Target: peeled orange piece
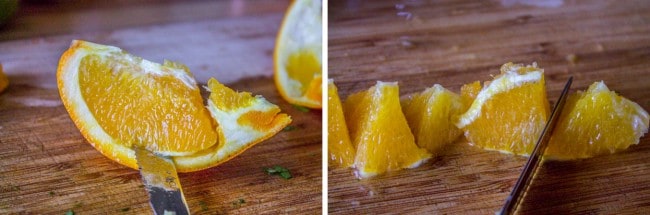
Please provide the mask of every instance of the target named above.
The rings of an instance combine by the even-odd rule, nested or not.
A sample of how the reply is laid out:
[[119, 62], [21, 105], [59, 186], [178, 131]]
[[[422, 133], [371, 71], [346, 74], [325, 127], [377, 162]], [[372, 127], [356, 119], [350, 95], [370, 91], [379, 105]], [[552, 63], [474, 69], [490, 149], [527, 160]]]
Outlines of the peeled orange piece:
[[610, 91], [602, 81], [591, 85], [587, 91], [570, 94], [566, 101], [562, 114], [555, 128], [545, 153], [545, 158], [565, 160], [570, 159], [589, 158], [597, 155], [614, 153], [626, 149], [633, 144], [638, 144], [640, 137], [648, 132], [649, 122], [649, 114], [637, 104]]
[[8, 87], [9, 81], [7, 77], [4, 73], [3, 68], [1, 63], [0, 66], [0, 92], [2, 92]]
[[331, 78], [328, 82], [328, 153], [331, 162], [343, 167], [351, 167], [354, 161], [355, 154], [355, 150], [351, 142], [348, 129], [344, 117], [343, 108], [338, 94], [338, 90]]
[[436, 84], [432, 87], [426, 89], [422, 92], [406, 96], [401, 99], [402, 110], [408, 122], [409, 127], [414, 135], [416, 144], [420, 147], [427, 149], [430, 153], [437, 154], [442, 150], [445, 145], [450, 143], [457, 139], [463, 132], [453, 124], [454, 120], [467, 109], [463, 103], [460, 96], [446, 89], [438, 84]]
[[[486, 149], [522, 155], [528, 155], [532, 152], [533, 148], [543, 129], [550, 114], [549, 105], [546, 94], [543, 70], [534, 65], [525, 66], [520, 64], [506, 63], [501, 68], [501, 74], [495, 77], [492, 82], [484, 83], [483, 87], [477, 94], [468, 110], [459, 117], [455, 124], [464, 131], [466, 138], [474, 145]], [[468, 100], [476, 90], [477, 86], [476, 82], [465, 86], [461, 89], [462, 97]]]
[[[171, 157], [177, 161], [177, 170], [181, 172], [191, 171], [209, 167], [228, 159], [260, 140], [272, 136], [290, 121], [287, 115], [277, 114], [279, 110], [259, 96], [249, 100], [262, 101], [257, 103], [250, 102], [245, 104], [237, 103], [228, 107], [234, 114], [225, 120], [215, 116], [214, 108], [205, 108], [197, 85], [192, 75], [184, 65], [167, 61], [162, 65], [145, 60], [127, 53], [116, 47], [75, 40], [60, 59], [57, 75], [58, 86], [61, 98], [73, 121], [90, 144], [107, 157], [131, 168], [137, 168], [133, 146], [143, 147], [157, 154]], [[228, 123], [235, 123], [251, 129], [247, 130], [239, 130], [237, 134], [226, 128]], [[225, 94], [220, 99], [224, 101], [238, 101], [245, 97], [237, 94]], [[246, 136], [247, 143], [229, 144], [228, 139], [232, 136]], [[206, 154], [215, 154], [208, 160], [196, 156]], [[267, 120], [276, 117], [287, 120]], [[274, 126], [281, 127], [278, 129], [267, 129]], [[258, 114], [256, 109], [261, 109], [262, 113]], [[193, 162], [181, 162], [189, 159]], [[268, 123], [277, 123], [272, 126]]]
[[313, 108], [320, 109], [322, 105], [322, 73], [321, 69], [322, 61], [322, 24], [321, 1], [317, 0], [296, 0], [291, 3], [283, 21], [276, 40], [276, 45], [274, 55], [274, 75], [276, 86], [283, 98], [292, 104]]
[[378, 81], [376, 85], [365, 91], [350, 95], [344, 103], [344, 109], [345, 117], [356, 152], [354, 166], [357, 170], [357, 175], [362, 178], [369, 177], [389, 171], [393, 171], [406, 168], [415, 168], [427, 160], [432, 156], [426, 150], [418, 147], [415, 143], [414, 137], [403, 114], [399, 99], [399, 89], [396, 82], [382, 82]]

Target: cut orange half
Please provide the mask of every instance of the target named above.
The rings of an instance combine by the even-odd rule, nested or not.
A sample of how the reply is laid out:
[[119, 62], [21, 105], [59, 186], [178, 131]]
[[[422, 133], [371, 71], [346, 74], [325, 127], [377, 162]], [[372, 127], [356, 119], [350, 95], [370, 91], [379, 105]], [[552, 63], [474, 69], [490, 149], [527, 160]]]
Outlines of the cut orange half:
[[274, 76], [276, 86], [282, 97], [287, 101], [292, 104], [303, 106], [310, 108], [320, 109], [322, 105], [322, 71], [321, 67], [322, 63], [322, 32], [321, 1], [317, 0], [296, 0], [289, 7], [277, 36], [274, 57]]
[[[160, 155], [172, 157], [176, 162], [178, 171], [185, 172], [208, 168], [233, 157], [254, 144], [275, 134], [290, 122], [290, 118], [284, 114], [279, 114], [279, 109], [262, 98], [243, 93], [221, 93], [230, 90], [211, 79], [209, 86], [212, 94], [219, 93], [218, 98], [211, 98], [208, 104], [210, 108], [205, 107], [198, 87], [192, 75], [184, 65], [168, 61], [161, 65], [129, 54], [116, 47], [108, 46], [82, 41], [73, 41], [70, 48], [61, 57], [57, 73], [59, 92], [64, 105], [73, 121], [90, 144], [107, 157], [131, 168], [137, 168], [133, 146], [140, 146]], [[232, 114], [223, 118], [220, 111], [227, 111]], [[242, 128], [233, 132], [233, 123]]]

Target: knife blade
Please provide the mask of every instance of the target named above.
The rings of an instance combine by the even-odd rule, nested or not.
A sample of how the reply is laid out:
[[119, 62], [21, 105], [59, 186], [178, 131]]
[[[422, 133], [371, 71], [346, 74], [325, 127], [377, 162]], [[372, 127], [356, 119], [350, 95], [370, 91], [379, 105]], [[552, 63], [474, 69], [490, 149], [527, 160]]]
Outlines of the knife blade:
[[568, 92], [572, 83], [573, 77], [570, 77], [567, 82], [559, 98], [554, 107], [550, 117], [547, 122], [536, 144], [534, 149], [529, 158], [524, 168], [513, 189], [507, 198], [499, 214], [506, 215], [515, 213], [520, 203], [528, 189], [542, 161], [542, 157], [548, 144], [551, 135], [559, 118], [564, 106]]
[[173, 162], [169, 157], [158, 156], [144, 148], [134, 147], [137, 161], [142, 179], [149, 196], [150, 204], [155, 215], [171, 214], [182, 215], [189, 214], [188, 206], [184, 197], [178, 176]]

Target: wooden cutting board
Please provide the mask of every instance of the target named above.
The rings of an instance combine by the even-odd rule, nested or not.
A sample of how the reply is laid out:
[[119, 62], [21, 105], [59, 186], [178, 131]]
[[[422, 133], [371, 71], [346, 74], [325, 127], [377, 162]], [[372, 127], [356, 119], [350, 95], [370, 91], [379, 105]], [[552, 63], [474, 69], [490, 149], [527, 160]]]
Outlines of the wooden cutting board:
[[[331, 1], [329, 5], [329, 77], [334, 79], [343, 100], [351, 93], [367, 89], [378, 81], [398, 81], [402, 95], [420, 91], [437, 83], [458, 93], [461, 85], [477, 80], [486, 81], [498, 72], [500, 65], [507, 62], [529, 63], [536, 62], [544, 69], [549, 100], [554, 103], [569, 75], [574, 77], [573, 92], [586, 89], [593, 82], [603, 80], [609, 88], [642, 106], [646, 111], [650, 110], [650, 4], [646, 1], [594, 1], [584, 2], [556, 0], [552, 1], [418, 1], [405, 0], [401, 1]], [[372, 214], [389, 212], [399, 214], [492, 214], [500, 209], [520, 174], [527, 158], [480, 150], [471, 146], [462, 138], [449, 146], [442, 155], [418, 168], [396, 172], [364, 180], [357, 180], [350, 169], [337, 169], [330, 166], [328, 174], [328, 211], [333, 214]], [[650, 213], [650, 134], [646, 134], [639, 143], [618, 154], [570, 162], [545, 162], [522, 205], [523, 214], [622, 214], [627, 213], [644, 214]]]
[[[143, 58], [158, 62], [167, 59], [186, 63], [203, 86], [210, 76], [217, 78], [233, 89], [262, 95], [292, 117], [292, 130], [280, 132], [276, 136], [253, 147], [237, 157], [219, 166], [198, 172], [179, 174], [191, 212], [195, 214], [270, 214], [319, 213], [322, 207], [321, 188], [321, 111], [302, 112], [280, 98], [272, 79], [272, 56], [276, 33], [280, 25], [287, 2], [281, 2], [280, 7], [270, 7], [275, 10], [257, 15], [232, 16], [214, 18], [155, 22], [144, 16], [145, 23], [127, 23], [126, 27], [115, 23], [107, 29], [93, 29], [82, 33], [60, 32], [45, 27], [42, 31], [50, 36], [25, 35], [23, 29], [14, 29], [17, 34], [3, 32], [3, 38], [13, 39], [0, 41], [0, 60], [11, 82], [7, 90], [0, 95], [0, 214], [63, 214], [70, 209], [79, 214], [150, 214], [151, 210], [138, 171], [120, 165], [104, 157], [87, 143], [69, 117], [59, 98], [55, 75], [59, 57], [74, 38], [117, 46]], [[74, 15], [68, 10], [62, 10], [63, 18], [53, 14], [52, 25], [65, 26], [66, 17], [87, 17], [115, 15], [121, 8], [110, 8], [96, 13], [85, 12]], [[288, 180], [266, 174], [263, 168], [278, 165], [289, 169], [294, 178]], [[123, 11], [135, 14], [153, 14], [159, 10], [166, 12], [175, 11], [165, 7], [140, 8], [134, 6]], [[200, 3], [214, 6], [212, 2], [195, 2], [177, 5], [183, 11], [193, 8], [202, 14]], [[251, 6], [238, 5], [245, 12]], [[118, 18], [124, 22], [139, 22], [124, 18]], [[41, 22], [46, 22], [47, 18], [41, 17]]]

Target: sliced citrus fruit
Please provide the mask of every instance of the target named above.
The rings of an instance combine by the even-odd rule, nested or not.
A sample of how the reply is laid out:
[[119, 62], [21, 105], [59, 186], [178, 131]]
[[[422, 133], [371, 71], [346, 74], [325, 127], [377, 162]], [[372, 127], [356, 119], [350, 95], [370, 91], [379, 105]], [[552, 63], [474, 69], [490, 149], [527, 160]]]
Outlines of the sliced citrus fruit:
[[0, 93], [4, 91], [8, 86], [9, 82], [9, 80], [5, 74], [3, 70], [2, 64], [0, 64]]
[[[189, 159], [208, 150], [225, 150], [227, 155], [236, 154], [227, 140], [230, 134], [226, 134], [226, 122], [218, 124], [203, 103], [199, 89], [192, 75], [186, 67], [180, 64], [167, 61], [162, 65], [151, 62], [129, 54], [116, 47], [75, 40], [60, 59], [57, 75], [57, 81], [61, 98], [73, 121], [90, 144], [107, 157], [131, 168], [137, 168], [133, 146], [140, 146], [161, 155], [170, 156], [175, 159], [185, 156]], [[180, 164], [176, 168], [181, 172], [190, 171], [211, 166], [198, 162], [202, 165]], [[240, 111], [238, 116], [251, 115], [245, 121], [258, 115], [250, 113], [251, 108], [239, 108], [235, 105], [230, 108]], [[238, 100], [237, 95], [225, 95], [222, 99], [226, 101]], [[249, 125], [239, 121], [240, 118], [234, 118], [234, 122]], [[243, 150], [247, 147], [237, 146], [236, 149]], [[265, 137], [275, 134], [270, 131]], [[252, 100], [264, 100], [257, 97]], [[243, 129], [242, 133], [249, 132]], [[232, 158], [227, 156], [222, 159]], [[214, 163], [219, 161], [210, 160]]]
[[453, 119], [464, 112], [466, 108], [460, 96], [446, 89], [439, 84], [435, 84], [433, 87], [425, 89], [423, 92], [417, 93], [402, 97], [401, 102], [403, 112], [408, 122], [409, 127], [414, 135], [416, 144], [420, 147], [426, 149], [431, 153], [435, 155], [439, 153], [445, 145], [454, 141], [463, 133], [453, 123]]
[[356, 152], [354, 166], [357, 170], [357, 175], [362, 178], [369, 177], [389, 171], [393, 171], [405, 168], [415, 168], [427, 160], [432, 156], [426, 150], [418, 147], [415, 143], [414, 137], [403, 114], [399, 99], [399, 89], [396, 82], [382, 82], [378, 81], [376, 85], [367, 90], [349, 96], [344, 104], [344, 114]]
[[649, 122], [649, 115], [641, 106], [609, 90], [602, 80], [591, 85], [586, 92], [579, 92], [569, 95], [557, 125], [550, 140], [549, 145], [545, 153], [545, 157], [552, 159], [566, 160], [592, 157], [597, 155], [614, 153], [626, 149], [633, 144], [638, 144], [640, 137], [648, 132]]
[[343, 167], [351, 167], [354, 161], [355, 151], [350, 139], [348, 129], [344, 117], [343, 109], [341, 103], [338, 93], [338, 90], [331, 78], [328, 81], [328, 153], [331, 162]]
[[[482, 88], [479, 80], [471, 83], [461, 86], [461, 99], [463, 103], [466, 107], [470, 107], [480, 91], [481, 91]], [[454, 120], [458, 120], [457, 118]]]
[[276, 39], [276, 45], [274, 53], [274, 75], [276, 86], [283, 98], [292, 104], [313, 108], [320, 109], [322, 105], [322, 73], [321, 69], [322, 61], [322, 34], [321, 1], [317, 0], [297, 0], [291, 3], [282, 23]]
[[281, 113], [279, 107], [269, 102], [261, 96], [253, 96], [247, 92], [236, 92], [220, 83], [214, 77], [208, 81], [208, 85], [207, 89], [211, 92], [208, 101], [208, 108], [213, 118], [217, 121], [220, 138], [219, 144], [212, 147], [191, 155], [172, 157], [180, 171], [183, 172], [203, 169], [215, 166], [228, 160], [243, 152], [245, 150], [279, 132], [292, 121], [288, 115]]
[[[545, 125], [550, 112], [549, 105], [546, 95], [543, 70], [534, 65], [525, 66], [520, 64], [506, 63], [501, 68], [501, 74], [495, 77], [491, 83], [484, 83], [484, 87], [479, 91], [468, 110], [460, 116], [455, 125], [463, 130], [467, 139], [474, 145], [489, 150], [495, 150], [522, 155], [530, 154]], [[476, 91], [476, 82], [463, 87], [462, 93], [464, 98], [472, 98], [471, 93]]]

